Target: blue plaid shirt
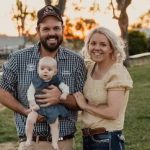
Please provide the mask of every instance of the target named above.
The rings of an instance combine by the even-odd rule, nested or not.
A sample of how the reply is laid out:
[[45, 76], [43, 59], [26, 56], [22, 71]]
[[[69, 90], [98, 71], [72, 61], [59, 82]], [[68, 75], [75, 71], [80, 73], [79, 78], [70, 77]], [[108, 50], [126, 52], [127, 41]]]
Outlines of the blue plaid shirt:
[[[37, 73], [37, 65], [40, 58], [39, 49], [39, 44], [37, 44], [32, 47], [21, 50], [15, 52], [10, 55], [8, 60], [3, 66], [3, 72], [2, 79], [0, 85], [0, 87], [8, 91], [13, 94], [16, 99], [25, 106], [28, 107], [27, 95], [27, 91], [32, 79]], [[78, 91], [82, 91], [83, 87], [86, 77], [86, 70], [83, 59], [77, 54], [65, 48], [61, 47], [60, 47], [56, 56], [56, 58], [58, 66], [58, 74], [61, 78], [63, 82], [67, 84], [69, 86], [70, 94], [71, 94]], [[66, 119], [61, 119], [60, 122], [60, 137], [72, 134], [76, 131], [76, 127], [75, 126], [77, 119], [77, 111], [71, 111], [70, 109], [70, 114], [68, 118]], [[25, 135], [25, 131], [26, 117], [23, 116], [18, 113], [15, 113], [15, 119], [18, 136], [23, 136]], [[50, 132], [49, 126], [46, 122], [42, 122], [40, 123], [36, 123], [34, 130], [34, 135], [48, 136]]]

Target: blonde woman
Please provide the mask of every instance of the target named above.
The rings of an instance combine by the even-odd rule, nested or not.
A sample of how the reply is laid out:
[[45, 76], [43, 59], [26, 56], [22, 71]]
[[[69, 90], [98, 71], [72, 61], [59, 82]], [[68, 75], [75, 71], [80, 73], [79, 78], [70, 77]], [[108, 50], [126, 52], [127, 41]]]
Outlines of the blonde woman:
[[83, 110], [81, 116], [83, 124], [83, 130], [82, 128], [83, 138], [83, 150], [124, 150], [124, 137], [122, 132], [124, 125], [125, 112], [128, 102], [129, 92], [132, 87], [133, 83], [129, 73], [123, 64], [124, 58], [125, 60], [125, 55], [124, 51], [125, 45], [121, 39], [108, 29], [103, 27], [92, 30], [88, 35], [83, 48], [83, 53], [85, 56], [86, 63], [90, 59], [93, 61], [87, 65], [88, 71], [87, 78], [82, 95], [81, 91], [74, 94], [78, 105]]

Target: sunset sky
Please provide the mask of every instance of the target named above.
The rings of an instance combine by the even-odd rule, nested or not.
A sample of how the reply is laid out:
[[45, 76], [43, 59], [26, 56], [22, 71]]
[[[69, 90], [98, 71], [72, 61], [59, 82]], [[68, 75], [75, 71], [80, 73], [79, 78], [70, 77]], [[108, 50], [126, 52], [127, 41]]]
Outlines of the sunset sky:
[[[11, 19], [11, 14], [12, 6], [15, 4], [15, 0], [5, 0], [2, 2], [4, 3], [0, 5], [0, 18], [1, 22], [0, 29], [0, 34], [15, 35], [17, 35], [17, 32], [14, 24], [12, 20]], [[113, 29], [115, 32], [119, 34], [119, 28], [117, 22], [117, 21], [112, 19], [112, 12], [110, 12], [106, 14], [105, 9], [107, 7], [108, 3], [109, 0], [96, 0], [101, 3], [101, 11], [95, 14], [92, 18], [94, 17], [99, 23], [100, 21], [100, 25], [103, 26]], [[140, 15], [141, 15], [146, 12], [147, 12], [148, 9], [150, 9], [150, 0], [132, 0], [132, 3], [128, 8], [129, 22], [132, 23], [136, 21]], [[44, 6], [44, 0], [25, 0], [30, 9], [34, 9], [37, 10]], [[70, 14], [71, 9], [71, 5], [68, 3], [66, 10], [66, 13], [68, 16], [73, 18], [81, 16], [87, 18], [91, 15], [87, 13], [86, 10], [75, 14], [76, 13], [72, 12]], [[90, 4], [91, 2], [91, 0], [83, 0], [85, 1], [84, 5]], [[69, 0], [70, 4], [72, 2], [77, 2], [80, 0]]]

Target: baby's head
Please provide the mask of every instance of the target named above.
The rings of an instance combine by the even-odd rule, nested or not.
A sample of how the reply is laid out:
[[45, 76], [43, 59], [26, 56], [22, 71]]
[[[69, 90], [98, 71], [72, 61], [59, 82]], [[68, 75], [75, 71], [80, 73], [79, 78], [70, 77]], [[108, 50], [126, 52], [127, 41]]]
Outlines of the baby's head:
[[51, 80], [53, 76], [57, 74], [57, 63], [55, 59], [49, 56], [48, 56], [41, 58], [39, 61], [38, 67], [38, 71], [39, 77], [45, 81], [49, 81]]

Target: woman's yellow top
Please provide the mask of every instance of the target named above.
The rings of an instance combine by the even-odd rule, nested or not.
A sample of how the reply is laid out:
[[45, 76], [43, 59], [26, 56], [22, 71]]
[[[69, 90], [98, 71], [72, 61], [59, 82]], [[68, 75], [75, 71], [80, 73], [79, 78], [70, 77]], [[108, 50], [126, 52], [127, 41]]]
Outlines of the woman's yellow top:
[[107, 103], [107, 91], [108, 89], [121, 87], [125, 88], [125, 96], [123, 102], [123, 107], [118, 118], [115, 120], [110, 120], [95, 116], [85, 111], [83, 111], [81, 115], [81, 119], [83, 122], [83, 128], [92, 128], [105, 127], [107, 131], [122, 130], [124, 125], [125, 112], [128, 101], [129, 95], [129, 91], [132, 87], [133, 83], [129, 73], [125, 67], [121, 64], [117, 63], [113, 64], [109, 70], [102, 79], [98, 80], [96, 80], [92, 79], [91, 74], [92, 71], [95, 64], [96, 63], [92, 63], [88, 68], [87, 80], [86, 81], [83, 92], [84, 92], [84, 96], [85, 96], [89, 103], [96, 105], [103, 104]]

